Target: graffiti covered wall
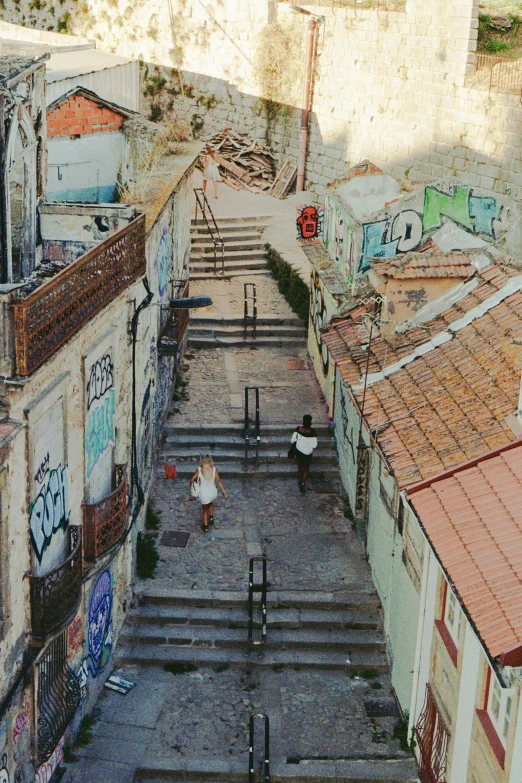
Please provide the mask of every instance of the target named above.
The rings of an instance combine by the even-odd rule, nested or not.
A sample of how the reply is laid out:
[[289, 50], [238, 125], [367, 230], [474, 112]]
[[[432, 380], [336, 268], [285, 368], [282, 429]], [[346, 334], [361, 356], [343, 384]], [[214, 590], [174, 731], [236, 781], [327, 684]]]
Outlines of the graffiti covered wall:
[[29, 518], [30, 536], [38, 575], [45, 574], [63, 560], [67, 545], [66, 530], [68, 526], [70, 514], [69, 497], [69, 474], [65, 446], [65, 399], [63, 387], [60, 385], [41, 400], [39, 404], [30, 412], [30, 457], [29, 473], [30, 493]]
[[115, 389], [113, 357], [114, 353], [112, 345], [106, 341], [104, 345], [90, 354], [85, 363], [85, 475], [88, 498], [89, 502], [94, 503], [108, 496], [112, 490], [115, 438], [116, 393]]

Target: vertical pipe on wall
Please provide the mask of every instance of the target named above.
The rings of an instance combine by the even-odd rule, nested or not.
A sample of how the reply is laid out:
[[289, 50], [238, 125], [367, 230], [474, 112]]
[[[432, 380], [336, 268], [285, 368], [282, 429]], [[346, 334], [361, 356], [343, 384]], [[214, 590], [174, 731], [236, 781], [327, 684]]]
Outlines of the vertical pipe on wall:
[[311, 17], [308, 22], [306, 64], [302, 111], [301, 120], [299, 152], [298, 162], [296, 192], [300, 192], [304, 190], [305, 175], [308, 140], [308, 130], [310, 110], [311, 89], [317, 25], [318, 23], [316, 17]]

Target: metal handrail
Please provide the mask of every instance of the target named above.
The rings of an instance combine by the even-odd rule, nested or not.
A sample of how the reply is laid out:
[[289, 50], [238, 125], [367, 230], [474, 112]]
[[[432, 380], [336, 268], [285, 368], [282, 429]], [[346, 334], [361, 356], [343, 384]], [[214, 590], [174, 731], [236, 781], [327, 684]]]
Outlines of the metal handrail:
[[[197, 223], [197, 218], [198, 204], [201, 211], [214, 246], [214, 273], [217, 274], [217, 248], [221, 247], [221, 273], [224, 274], [224, 248], [225, 244], [220, 232], [211, 208], [205, 193], [202, 188], [194, 188], [194, 192], [196, 197], [196, 205], [195, 220]], [[213, 223], [217, 238], [214, 236], [214, 232], [207, 218], [206, 211], [207, 207]], [[200, 194], [203, 201], [200, 200]]]
[[262, 719], [264, 722], [265, 736], [264, 761], [263, 765], [264, 769], [264, 783], [269, 783], [270, 779], [270, 767], [269, 744], [269, 717], [265, 714], [258, 713], [250, 716], [249, 749], [249, 768], [248, 779], [249, 783], [254, 783], [254, 723], [256, 719]]
[[[267, 561], [266, 556], [257, 556], [250, 558], [249, 573], [248, 613], [248, 647], [265, 645], [267, 636]], [[261, 593], [261, 612], [262, 616], [261, 635], [261, 639], [257, 641], [253, 640], [254, 621], [254, 593]], [[262, 562], [262, 582], [259, 584], [254, 584], [254, 562]]]
[[[244, 283], [244, 339], [246, 339], [248, 322], [252, 322], [253, 328], [253, 336], [256, 337], [257, 331], [257, 296], [255, 283]], [[249, 299], [248, 289], [249, 287], [253, 288], [250, 297], [252, 299], [253, 309], [252, 315], [249, 315]]]
[[250, 443], [250, 428], [249, 405], [249, 391], [254, 389], [256, 401], [255, 424], [256, 454], [256, 466], [258, 465], [259, 459], [260, 431], [260, 408], [259, 387], [246, 386], [245, 389], [245, 408], [244, 425], [245, 447], [245, 460], [248, 459]]

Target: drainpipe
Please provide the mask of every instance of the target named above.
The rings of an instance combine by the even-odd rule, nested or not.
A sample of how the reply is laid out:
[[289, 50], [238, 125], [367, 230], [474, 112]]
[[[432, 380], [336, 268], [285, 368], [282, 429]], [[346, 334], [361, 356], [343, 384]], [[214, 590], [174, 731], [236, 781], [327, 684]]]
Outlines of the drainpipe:
[[300, 141], [298, 162], [296, 192], [302, 192], [304, 189], [306, 162], [308, 141], [308, 130], [310, 110], [311, 93], [313, 66], [318, 19], [314, 16], [310, 16], [308, 23], [307, 40], [306, 65], [300, 133]]

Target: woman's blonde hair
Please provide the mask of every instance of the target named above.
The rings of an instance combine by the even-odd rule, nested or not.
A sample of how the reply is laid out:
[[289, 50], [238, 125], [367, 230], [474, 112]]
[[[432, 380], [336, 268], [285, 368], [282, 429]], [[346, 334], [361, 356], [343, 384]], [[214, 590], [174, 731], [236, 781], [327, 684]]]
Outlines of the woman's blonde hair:
[[202, 459], [200, 467], [203, 477], [207, 480], [212, 479], [214, 466], [212, 458], [209, 454], [205, 454]]

